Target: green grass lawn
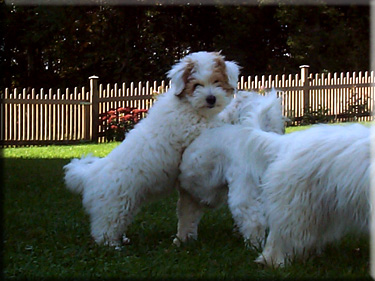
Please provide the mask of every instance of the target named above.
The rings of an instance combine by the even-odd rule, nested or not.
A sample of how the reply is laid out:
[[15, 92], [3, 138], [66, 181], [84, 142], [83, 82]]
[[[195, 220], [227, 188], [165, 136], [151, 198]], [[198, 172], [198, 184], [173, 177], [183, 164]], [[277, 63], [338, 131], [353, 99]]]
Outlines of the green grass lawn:
[[89, 233], [89, 219], [83, 210], [80, 196], [71, 193], [64, 188], [62, 167], [73, 157], [79, 157], [90, 152], [98, 156], [106, 156], [118, 143], [109, 144], [92, 144], [69, 146], [57, 146], [22, 148], [8, 148], [3, 150], [4, 240], [3, 272], [7, 279], [81, 279], [113, 278], [117, 279], [152, 278], [216, 278], [236, 279], [243, 278], [267, 280], [271, 279], [334, 278], [370, 278], [368, 273], [369, 269], [369, 237], [346, 236], [343, 240], [328, 246], [320, 257], [312, 258], [304, 263], [296, 262], [289, 267], [282, 269], [263, 268], [253, 262], [258, 253], [245, 247], [241, 237], [233, 228], [233, 222], [227, 207], [207, 211], [200, 224], [198, 241], [192, 242], [178, 248], [171, 244], [178, 224], [175, 212], [177, 197], [176, 193], [143, 207], [128, 231], [128, 236], [133, 242], [122, 251], [94, 244]]

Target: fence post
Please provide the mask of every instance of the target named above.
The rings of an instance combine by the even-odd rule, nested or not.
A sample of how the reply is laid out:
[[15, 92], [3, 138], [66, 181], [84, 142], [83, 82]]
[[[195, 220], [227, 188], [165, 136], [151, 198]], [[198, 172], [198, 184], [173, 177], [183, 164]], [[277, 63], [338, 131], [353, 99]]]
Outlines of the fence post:
[[303, 102], [304, 106], [303, 111], [304, 113], [309, 110], [310, 105], [310, 101], [309, 92], [310, 92], [309, 85], [309, 81], [308, 77], [309, 73], [309, 65], [302, 65], [300, 66], [301, 72], [301, 79], [303, 90]]
[[89, 76], [90, 84], [90, 100], [91, 114], [90, 118], [91, 120], [90, 124], [91, 132], [91, 137], [90, 139], [95, 142], [98, 142], [98, 136], [99, 122], [98, 124], [99, 118], [99, 100], [98, 81], [99, 77], [94, 75], [90, 77]]

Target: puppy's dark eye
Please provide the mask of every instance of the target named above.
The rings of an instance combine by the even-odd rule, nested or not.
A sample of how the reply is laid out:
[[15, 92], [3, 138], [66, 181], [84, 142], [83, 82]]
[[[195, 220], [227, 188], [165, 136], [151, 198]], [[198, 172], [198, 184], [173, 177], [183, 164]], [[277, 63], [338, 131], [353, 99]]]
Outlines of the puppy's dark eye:
[[193, 86], [193, 90], [194, 90], [198, 87], [200, 86], [203, 87], [203, 85], [199, 83], [195, 83]]

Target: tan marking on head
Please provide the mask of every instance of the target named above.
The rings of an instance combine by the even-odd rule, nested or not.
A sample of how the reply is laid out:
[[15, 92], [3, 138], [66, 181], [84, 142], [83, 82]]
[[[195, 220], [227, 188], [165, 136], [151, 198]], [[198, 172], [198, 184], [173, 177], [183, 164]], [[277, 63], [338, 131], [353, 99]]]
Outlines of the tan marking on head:
[[216, 83], [227, 92], [228, 95], [233, 95], [234, 91], [233, 87], [229, 84], [229, 80], [227, 75], [225, 62], [221, 56], [218, 56], [218, 57], [213, 60], [215, 60], [215, 64], [212, 75], [211, 76], [209, 81], [213, 84]]
[[[226, 91], [228, 96], [232, 96], [234, 93], [234, 89], [230, 86], [228, 77], [226, 71], [226, 65], [223, 57], [217, 51], [212, 53], [217, 57], [214, 60], [214, 66], [212, 71], [212, 75], [209, 78], [208, 83], [213, 84], [217, 83], [224, 91]], [[187, 64], [184, 72], [182, 77], [185, 84], [185, 87], [181, 94], [186, 95], [192, 96], [197, 85], [203, 85], [207, 84], [203, 81], [192, 77], [193, 71], [195, 64], [191, 59]]]
[[223, 59], [223, 56], [221, 55], [221, 51], [217, 52], [216, 50], [215, 52], [211, 52], [212, 54], [218, 57]]
[[184, 72], [182, 76], [182, 78], [185, 84], [188, 82], [190, 75], [191, 77], [192, 71], [195, 65], [193, 61], [189, 59], [189, 60], [186, 65]]
[[181, 93], [180, 92], [179, 96], [182, 96], [187, 93], [188, 94], [189, 94], [191, 90], [190, 91], [191, 85], [190, 87], [191, 81], [191, 76], [193, 72], [193, 70], [195, 66], [194, 62], [190, 59], [189, 58], [186, 64], [184, 72], [182, 76], [182, 79], [185, 85], [185, 87]]
[[188, 95], [192, 96], [197, 85], [202, 85], [203, 87], [204, 83], [201, 80], [193, 78], [189, 79], [188, 80], [185, 87], [184, 93], [186, 93]]

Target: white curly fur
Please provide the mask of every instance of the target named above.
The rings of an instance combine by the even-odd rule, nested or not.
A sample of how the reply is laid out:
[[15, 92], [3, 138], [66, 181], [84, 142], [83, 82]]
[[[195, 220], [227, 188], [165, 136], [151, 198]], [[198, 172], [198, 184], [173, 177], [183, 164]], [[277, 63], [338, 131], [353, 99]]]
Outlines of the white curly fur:
[[370, 143], [375, 141], [370, 135], [370, 128], [357, 124], [352, 125], [319, 125], [304, 131], [292, 133], [284, 136], [258, 131], [260, 141], [265, 142], [278, 149], [277, 158], [271, 163], [264, 176], [262, 186], [266, 212], [270, 231], [263, 251], [256, 261], [264, 264], [276, 266], [283, 266], [296, 258], [305, 258], [315, 251], [320, 252], [327, 243], [339, 239], [349, 232], [359, 233], [368, 231], [370, 212], [370, 173], [371, 169]]
[[216, 126], [218, 122], [217, 114], [230, 102], [237, 86], [239, 69], [236, 63], [227, 61], [219, 53], [197, 52], [189, 55], [173, 66], [168, 75], [171, 80], [171, 87], [169, 91], [161, 95], [149, 111], [148, 116], [137, 124], [133, 130], [128, 133], [124, 141], [104, 158], [90, 156], [80, 159], [74, 159], [64, 167], [66, 187], [74, 192], [81, 193], [83, 198], [83, 205], [90, 216], [91, 224], [91, 233], [96, 242], [115, 246], [130, 242], [125, 234], [128, 226], [139, 209], [142, 203], [158, 196], [166, 194], [174, 189], [179, 171], [178, 168], [183, 150], [197, 137], [204, 128]]
[[180, 168], [180, 196], [178, 204], [178, 224], [177, 237], [173, 242], [178, 245], [190, 238], [197, 239], [198, 224], [205, 206], [216, 207], [227, 201], [235, 222], [245, 239], [253, 243], [263, 240], [265, 235], [265, 222], [260, 197], [259, 180], [275, 153], [265, 148], [262, 143], [254, 143], [253, 139], [248, 130], [253, 125], [249, 124], [251, 119], [247, 118], [252, 111], [258, 111], [256, 122], [262, 130], [275, 132], [279, 134], [284, 134], [284, 119], [282, 115], [281, 104], [275, 90], [266, 96], [248, 92], [238, 92], [237, 96], [219, 116], [233, 125], [228, 124], [217, 128], [207, 129], [185, 150]]
[[214, 207], [227, 200], [234, 219], [245, 239], [249, 239], [253, 243], [262, 242], [266, 227], [270, 231], [262, 253], [255, 262], [276, 266], [283, 266], [295, 258], [305, 258], [314, 251], [321, 251], [326, 243], [339, 239], [349, 232], [368, 232], [370, 213], [370, 174], [374, 169], [370, 154], [370, 144], [375, 142], [375, 136], [370, 134], [370, 129], [358, 124], [341, 126], [337, 125], [318, 125], [303, 131], [282, 135], [280, 130], [264, 130], [264, 119], [269, 115], [276, 120], [280, 120], [280, 112], [271, 113], [274, 101], [270, 98], [264, 100], [241, 118], [237, 125], [228, 125], [206, 130], [184, 151], [180, 177], [181, 184], [178, 208], [179, 223], [176, 244], [197, 237], [197, 227], [205, 205]]

